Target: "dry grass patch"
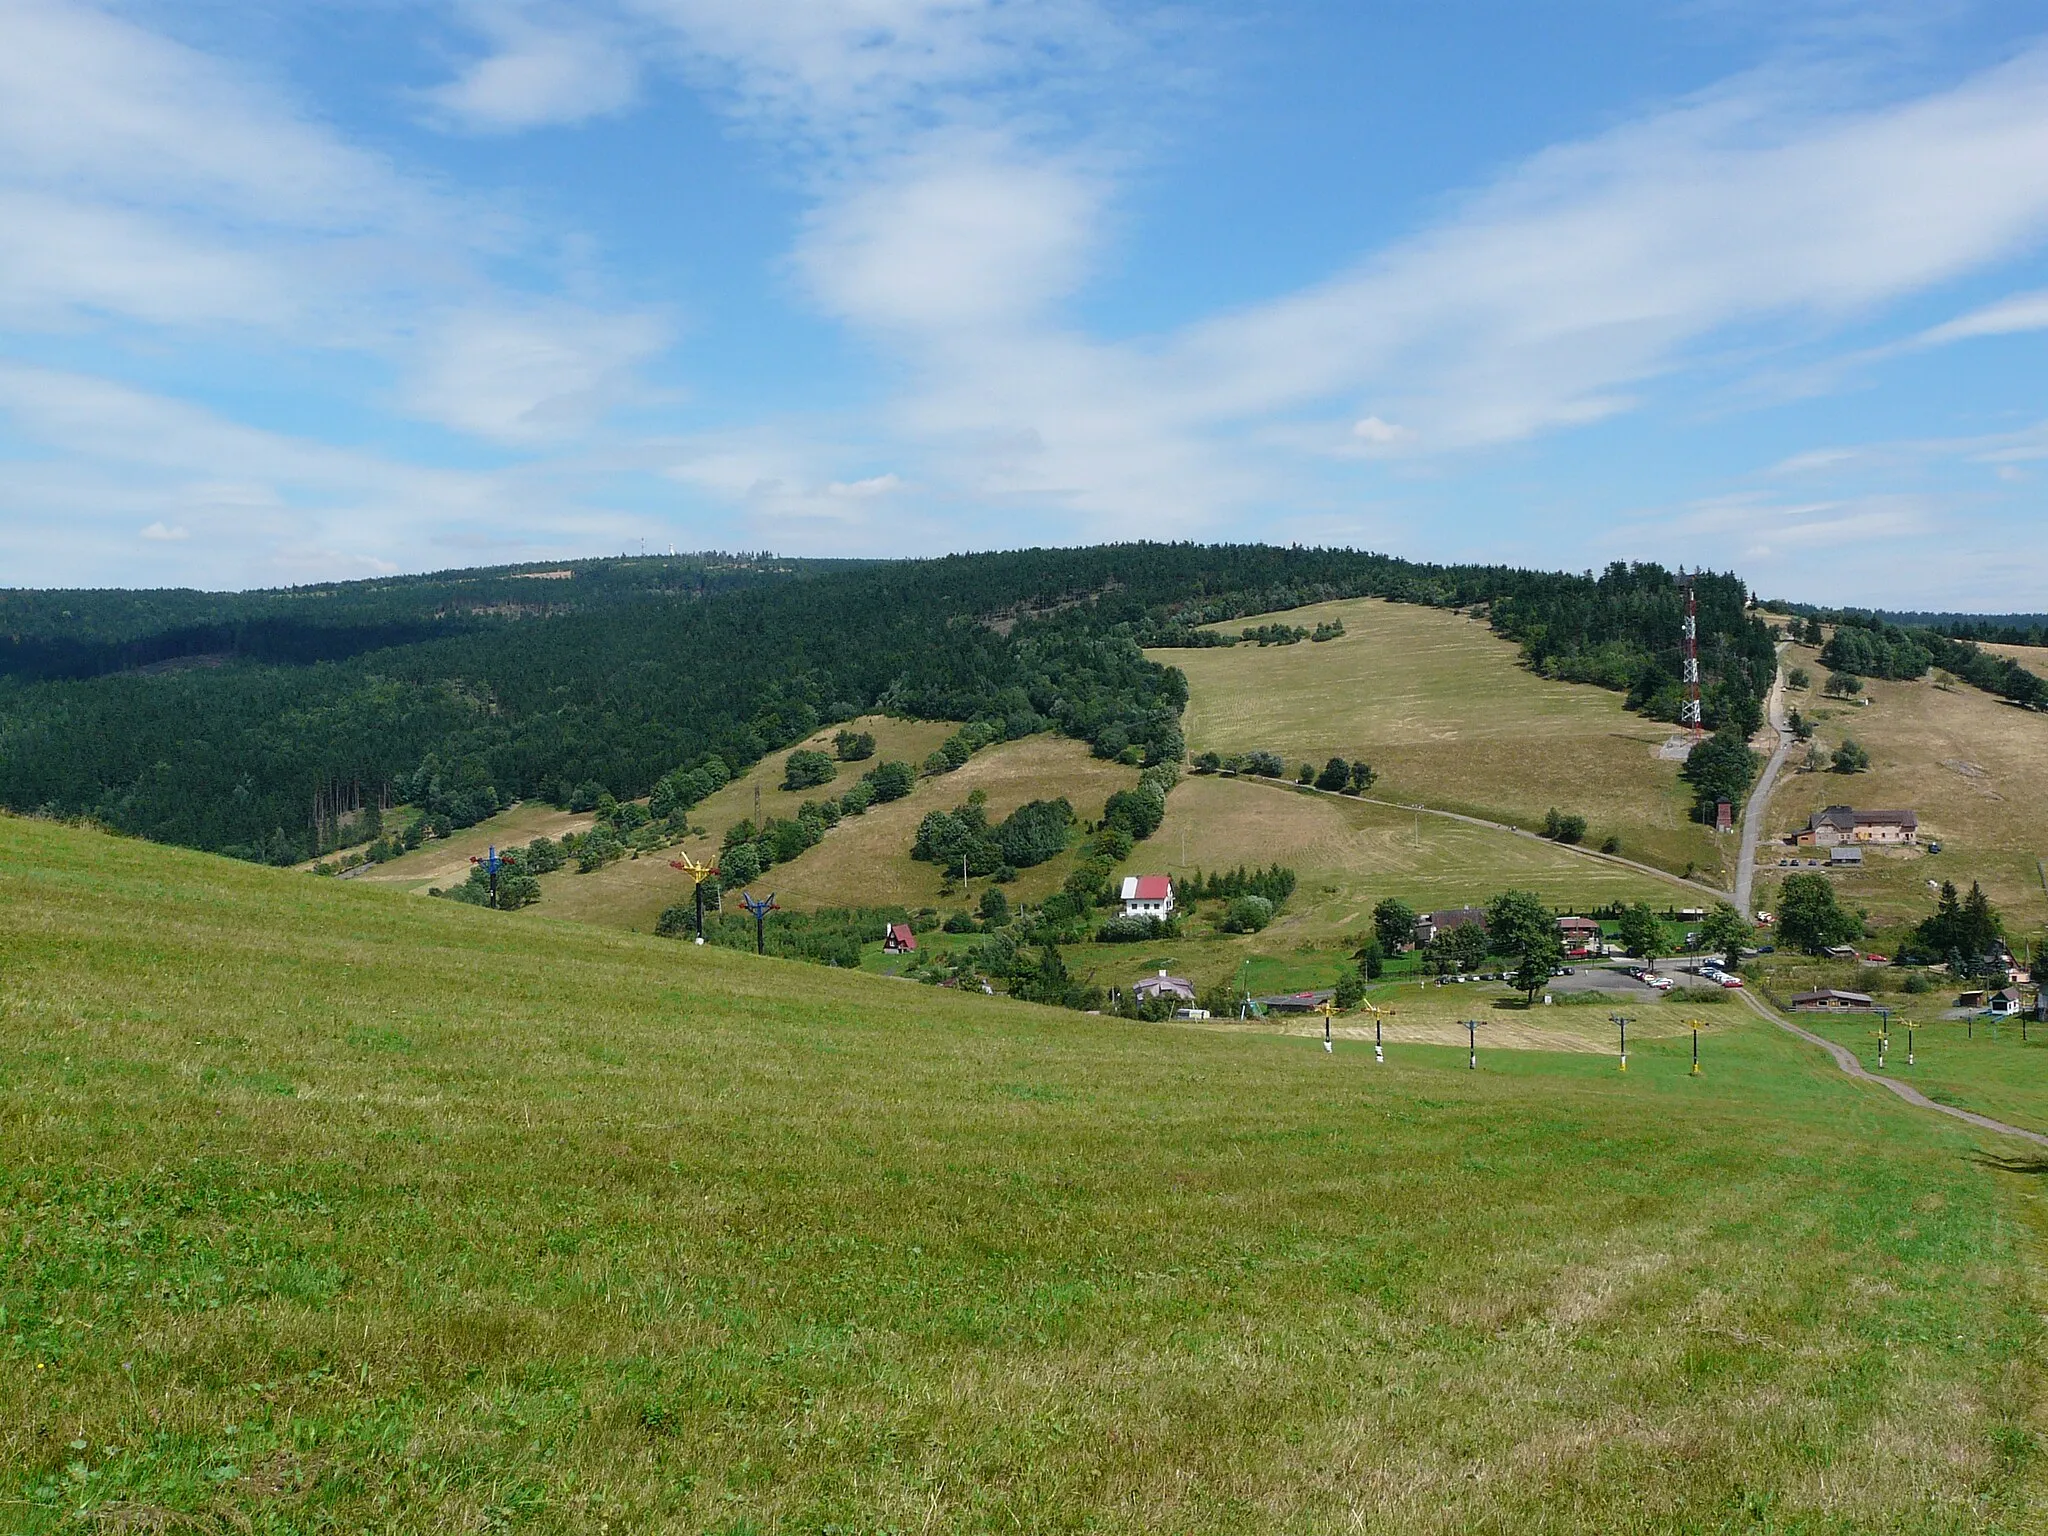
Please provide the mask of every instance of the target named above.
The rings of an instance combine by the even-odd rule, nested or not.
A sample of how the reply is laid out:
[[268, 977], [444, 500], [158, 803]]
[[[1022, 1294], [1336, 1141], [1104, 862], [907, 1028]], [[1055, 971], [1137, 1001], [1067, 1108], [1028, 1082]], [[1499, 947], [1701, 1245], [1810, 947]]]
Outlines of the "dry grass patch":
[[[1094, 758], [1084, 744], [1048, 734], [990, 746], [953, 773], [919, 780], [911, 795], [839, 822], [816, 847], [754, 881], [758, 893], [772, 891], [783, 907], [810, 909], [901, 904], [914, 908], [938, 902], [941, 872], [908, 856], [919, 822], [928, 812], [961, 804], [976, 788], [987, 792], [990, 818], [997, 821], [1028, 800], [1066, 796], [1083, 819], [1098, 815], [1108, 794], [1136, 783], [1137, 770]], [[803, 801], [843, 793], [864, 770], [891, 758], [918, 763], [957, 727], [943, 723], [897, 721], [873, 717], [854, 724], [878, 736], [876, 758], [842, 767], [835, 784], [800, 793], [779, 790], [785, 753], [778, 753], [701, 804], [690, 817], [705, 833], [687, 839], [682, 848], [699, 859], [715, 855], [726, 827], [753, 816], [757, 787], [762, 815], [792, 816]], [[669, 865], [670, 852], [625, 859], [589, 875], [567, 869], [543, 878], [543, 899], [534, 912], [650, 932], [663, 909], [685, 898], [687, 887]], [[1057, 888], [1071, 864], [1070, 855], [1025, 872], [1009, 890], [1013, 899], [1034, 900]], [[829, 751], [831, 730], [804, 744]]]
[[590, 814], [565, 812], [539, 801], [523, 803], [444, 839], [428, 842], [420, 848], [380, 865], [366, 866], [349, 880], [424, 892], [431, 888], [448, 888], [463, 883], [469, 877], [472, 857], [484, 856], [490, 847], [506, 848], [522, 845], [542, 836], [559, 839], [564, 833], [586, 831], [595, 820]]
[[1627, 713], [1620, 695], [1599, 688], [1547, 681], [1522, 666], [1516, 648], [1477, 619], [1433, 609], [1358, 598], [1212, 626], [1226, 633], [1267, 621], [1309, 627], [1332, 618], [1344, 622], [1346, 635], [1321, 644], [1152, 652], [1154, 658], [1185, 670], [1191, 685], [1186, 730], [1191, 751], [1240, 752], [1262, 747], [1319, 766], [1332, 755], [1372, 762], [1382, 776], [1376, 793], [1537, 828], [1551, 806], [1587, 815], [1591, 842], [1618, 835], [1627, 854], [1673, 869], [1719, 870], [1723, 852], [1710, 834], [1688, 818], [1690, 798], [1677, 777], [1678, 764], [1656, 757], [1673, 727]]
[[2041, 647], [1991, 644], [1982, 644], [1979, 648], [1989, 653], [2016, 661], [2029, 670], [2048, 678], [2048, 650]]

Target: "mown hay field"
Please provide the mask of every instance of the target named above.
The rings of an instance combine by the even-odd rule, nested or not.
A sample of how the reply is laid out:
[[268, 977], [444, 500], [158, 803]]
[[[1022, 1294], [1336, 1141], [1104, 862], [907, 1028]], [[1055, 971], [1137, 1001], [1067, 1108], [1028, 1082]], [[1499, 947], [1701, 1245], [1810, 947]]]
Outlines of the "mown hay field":
[[[1870, 771], [1854, 774], [1788, 772], [1779, 782], [1767, 831], [1782, 838], [1829, 804], [1916, 810], [1922, 839], [1942, 841], [1942, 855], [1868, 853], [1865, 871], [1836, 876], [1845, 897], [1880, 921], [1916, 920], [1934, 909], [1928, 881], [1982, 882], [2016, 936], [2039, 932], [2048, 921], [2048, 891], [2044, 891], [2043, 862], [2048, 856], [2048, 715], [2018, 709], [1963, 683], [1866, 681], [1861, 703], [1826, 699], [1819, 690], [1826, 673], [1812, 648], [1794, 645], [1786, 654], [1786, 667], [1803, 667], [1814, 686], [1787, 694], [1788, 703], [1817, 725], [1816, 742], [1830, 752], [1850, 736], [1871, 754]], [[1769, 907], [1764, 891], [1780, 874], [1775, 859], [1807, 856], [1768, 842], [1762, 851], [1758, 902]]]
[[1308, 628], [1341, 619], [1347, 632], [1337, 640], [1284, 646], [1159, 650], [1148, 654], [1187, 673], [1191, 695], [1186, 717], [1189, 751], [1242, 752], [1262, 747], [1320, 767], [1331, 755], [1370, 761], [1381, 775], [1374, 793], [1538, 828], [1550, 807], [1586, 815], [1593, 844], [1616, 835], [1628, 855], [1678, 871], [1693, 863], [1717, 880], [1727, 850], [1689, 817], [1690, 797], [1678, 777], [1679, 764], [1656, 755], [1674, 728], [1626, 712], [1621, 695], [1600, 688], [1548, 681], [1522, 666], [1517, 650], [1475, 617], [1360, 598], [1212, 625], [1226, 634], [1269, 622]]
[[1702, 903], [1706, 897], [1675, 882], [1526, 837], [1421, 813], [1244, 778], [1192, 775], [1170, 794], [1164, 823], [1133, 859], [1166, 874], [1280, 863], [1298, 870], [1299, 888], [1267, 935], [1268, 947], [1369, 931], [1371, 906], [1382, 897], [1399, 897], [1421, 910], [1478, 904], [1506, 889], [1532, 890], [1560, 908], [1586, 910], [1617, 900], [1647, 900], [1657, 907]]
[[2040, 1180], [1997, 1162], [2013, 1151], [1850, 1081], [1778, 1031], [1731, 1030], [1698, 1080], [1680, 1038], [1645, 1041], [1625, 1077], [1593, 1053], [1494, 1051], [1469, 1073], [1461, 1051], [1411, 1044], [1385, 1066], [1296, 1039], [1127, 1024], [262, 869], [50, 825], [0, 819], [0, 1502], [8, 1530], [984, 1531], [2011, 1532], [2038, 1528], [2043, 1505]]

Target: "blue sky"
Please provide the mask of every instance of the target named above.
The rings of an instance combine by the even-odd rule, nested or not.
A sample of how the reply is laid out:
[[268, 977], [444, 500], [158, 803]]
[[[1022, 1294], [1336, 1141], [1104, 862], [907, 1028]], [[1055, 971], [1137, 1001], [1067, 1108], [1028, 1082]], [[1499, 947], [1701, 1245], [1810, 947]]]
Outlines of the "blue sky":
[[1765, 593], [1827, 602], [2038, 610], [2048, 569], [2048, 19], [2039, 6], [1690, 0], [1524, 4], [1148, 4], [1115, 0], [106, 0], [0, 0], [0, 584], [245, 586], [670, 546], [896, 555], [1133, 537], [1292, 540], [1577, 569], [1629, 557], [1737, 569]]

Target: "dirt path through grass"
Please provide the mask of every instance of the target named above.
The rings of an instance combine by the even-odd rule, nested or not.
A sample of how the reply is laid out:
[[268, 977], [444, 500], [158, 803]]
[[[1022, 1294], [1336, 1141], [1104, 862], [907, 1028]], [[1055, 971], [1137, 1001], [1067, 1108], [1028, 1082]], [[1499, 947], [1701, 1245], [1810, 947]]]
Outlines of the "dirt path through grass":
[[1741, 844], [1735, 884], [1735, 905], [1746, 920], [1752, 918], [1752, 898], [1757, 852], [1772, 793], [1789, 751], [1792, 740], [1785, 712], [1785, 674], [1783, 659], [1785, 647], [1781, 644], [1778, 648], [1778, 668], [1768, 703], [1769, 724], [1777, 736], [1777, 744], [1745, 807]]
[[2048, 1135], [2020, 1128], [1975, 1112], [1937, 1102], [1909, 1085], [1888, 1076], [1873, 1073], [1866, 1069], [1850, 1049], [1790, 1022], [1746, 989], [1737, 995], [1761, 1016], [1800, 1039], [1820, 1047], [1832, 1057], [1843, 1072], [1854, 1078], [1882, 1085], [1910, 1104], [1947, 1115], [1988, 1131], [2029, 1141], [2042, 1146], [2048, 1146]]

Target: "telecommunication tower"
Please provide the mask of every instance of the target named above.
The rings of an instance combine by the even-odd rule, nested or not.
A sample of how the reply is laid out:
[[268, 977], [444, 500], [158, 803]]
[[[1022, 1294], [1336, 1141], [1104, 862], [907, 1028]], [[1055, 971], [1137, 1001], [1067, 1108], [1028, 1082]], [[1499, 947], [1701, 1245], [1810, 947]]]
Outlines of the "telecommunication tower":
[[1680, 578], [1685, 594], [1685, 610], [1682, 629], [1683, 638], [1685, 699], [1681, 722], [1687, 726], [1696, 746], [1703, 736], [1703, 710], [1701, 698], [1696, 581], [1697, 573], [1688, 574], [1681, 567]]

